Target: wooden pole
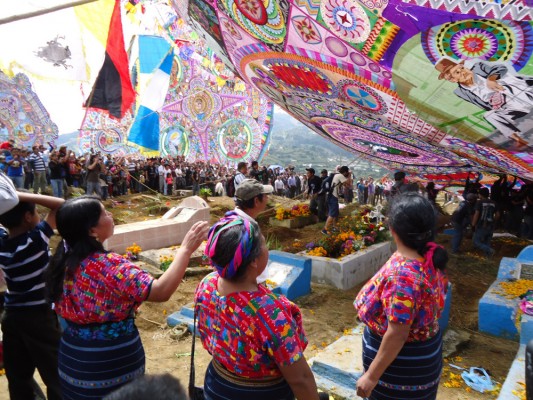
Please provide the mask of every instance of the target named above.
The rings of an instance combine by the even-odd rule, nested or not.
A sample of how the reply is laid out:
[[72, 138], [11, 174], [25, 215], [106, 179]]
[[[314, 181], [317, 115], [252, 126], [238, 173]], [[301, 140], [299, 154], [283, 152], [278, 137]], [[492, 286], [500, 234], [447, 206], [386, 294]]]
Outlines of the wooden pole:
[[82, 5], [93, 2], [99, 0], [79, 0], [77, 1], [71, 2], [57, 5], [53, 7], [48, 8], [34, 11], [23, 14], [17, 15], [12, 15], [8, 17], [4, 18], [0, 18], [0, 25], [20, 20], [34, 17], [42, 15], [64, 9], [77, 6]]

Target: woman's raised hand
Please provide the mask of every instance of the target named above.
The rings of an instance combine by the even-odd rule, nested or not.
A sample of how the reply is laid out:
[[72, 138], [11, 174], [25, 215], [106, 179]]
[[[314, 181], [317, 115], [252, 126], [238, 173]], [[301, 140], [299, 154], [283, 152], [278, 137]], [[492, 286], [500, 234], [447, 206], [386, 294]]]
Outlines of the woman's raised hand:
[[204, 221], [199, 221], [194, 224], [187, 233], [182, 241], [181, 248], [191, 254], [198, 248], [203, 241], [207, 239], [207, 234], [209, 230], [209, 226], [208, 222]]

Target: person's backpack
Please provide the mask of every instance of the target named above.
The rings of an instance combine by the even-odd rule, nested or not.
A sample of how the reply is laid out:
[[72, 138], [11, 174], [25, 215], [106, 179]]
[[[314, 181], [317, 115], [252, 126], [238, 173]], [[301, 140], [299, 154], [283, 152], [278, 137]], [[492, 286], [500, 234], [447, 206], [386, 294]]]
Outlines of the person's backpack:
[[489, 201], [485, 201], [487, 202], [482, 202], [481, 207], [481, 212], [479, 222], [480, 223], [482, 227], [487, 227], [492, 226], [495, 220], [495, 212], [496, 208], [494, 203]]
[[333, 173], [327, 176], [322, 182], [320, 191], [318, 193], [319, 195], [323, 194], [327, 194], [329, 195], [333, 193], [334, 186], [332, 184], [333, 178], [337, 174]]

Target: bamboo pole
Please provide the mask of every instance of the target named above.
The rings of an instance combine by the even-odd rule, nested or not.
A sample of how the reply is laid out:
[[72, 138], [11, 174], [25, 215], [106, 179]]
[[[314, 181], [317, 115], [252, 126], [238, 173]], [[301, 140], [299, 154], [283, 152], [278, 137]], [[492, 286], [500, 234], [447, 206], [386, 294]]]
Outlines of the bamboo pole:
[[0, 18], [0, 25], [20, 20], [34, 17], [61, 10], [64, 9], [77, 6], [82, 5], [93, 2], [99, 0], [79, 0], [77, 1], [61, 4], [48, 8], [17, 15], [13, 15], [4, 18]]

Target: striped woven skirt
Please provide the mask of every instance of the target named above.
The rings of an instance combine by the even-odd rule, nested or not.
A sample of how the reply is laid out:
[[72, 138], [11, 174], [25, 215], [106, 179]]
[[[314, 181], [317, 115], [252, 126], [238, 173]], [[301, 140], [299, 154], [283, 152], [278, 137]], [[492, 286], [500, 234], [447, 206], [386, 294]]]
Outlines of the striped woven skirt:
[[220, 364], [213, 360], [209, 365], [206, 372], [204, 383], [204, 390], [205, 400], [295, 400], [294, 395], [288, 383], [282, 378], [261, 381], [251, 380], [238, 377], [228, 371]]
[[[410, 399], [431, 400], [436, 398], [442, 367], [442, 339], [440, 331], [437, 335], [427, 341], [421, 342], [406, 342], [396, 358], [384, 372], [369, 399], [374, 400], [395, 400]], [[366, 371], [374, 359], [381, 344], [382, 337], [374, 334], [366, 326], [363, 337], [363, 364]]]
[[62, 391], [64, 400], [84, 399], [88, 398], [96, 400], [101, 398], [117, 389], [126, 383], [145, 373], [145, 354], [138, 331], [132, 318], [124, 321], [86, 326], [78, 325], [67, 322], [67, 327], [62, 336], [59, 351], [59, 373]]

